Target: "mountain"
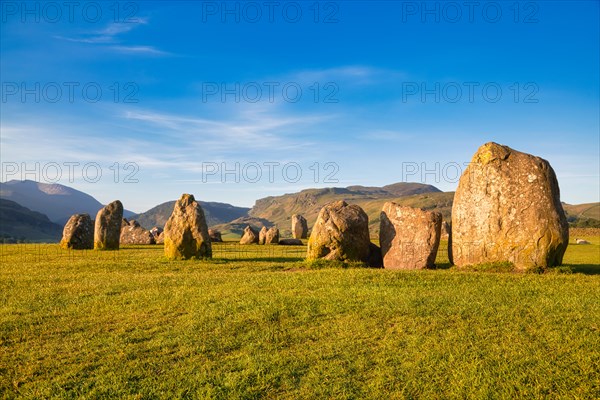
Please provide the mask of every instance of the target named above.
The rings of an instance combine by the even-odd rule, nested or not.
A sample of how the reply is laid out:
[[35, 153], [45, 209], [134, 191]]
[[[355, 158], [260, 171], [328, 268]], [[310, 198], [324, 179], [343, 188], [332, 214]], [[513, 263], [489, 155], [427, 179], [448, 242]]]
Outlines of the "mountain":
[[245, 216], [236, 219], [230, 222], [217, 225], [211, 227], [218, 230], [222, 233], [223, 239], [239, 239], [243, 234], [244, 229], [249, 225], [254, 228], [258, 232], [264, 226], [268, 228], [274, 225], [271, 221], [264, 219], [253, 217]]
[[[224, 203], [212, 202], [207, 202], [199, 201], [202, 207], [209, 227], [229, 222], [248, 215], [249, 208], [239, 207]], [[170, 201], [161, 204], [141, 214], [133, 215], [129, 218], [134, 219], [147, 229], [149, 229], [155, 226], [164, 227], [174, 208], [175, 201]]]
[[590, 203], [575, 205], [565, 203], [561, 203], [565, 212], [570, 226], [573, 227], [587, 227], [600, 228], [600, 203]]
[[379, 214], [383, 205], [387, 201], [395, 201], [401, 204], [416, 206], [428, 209], [436, 209], [441, 212], [445, 218], [449, 218], [452, 203], [453, 193], [446, 193], [442, 192], [434, 186], [416, 183], [396, 183], [382, 187], [353, 186], [342, 188], [305, 189], [297, 193], [286, 194], [281, 196], [272, 196], [257, 200], [254, 206], [249, 212], [249, 216], [267, 220], [278, 226], [283, 236], [286, 237], [291, 235], [291, 216], [296, 213], [302, 214], [308, 221], [309, 227], [314, 224], [321, 208], [326, 204], [333, 201], [344, 200], [352, 204], [359, 204], [369, 216], [371, 233], [375, 234], [378, 230], [379, 220]]
[[[26, 208], [44, 214], [53, 222], [62, 225], [64, 225], [71, 215], [78, 213], [87, 213], [94, 219], [98, 211], [104, 206], [93, 197], [85, 193], [61, 184], [49, 184], [26, 180], [24, 181], [12, 180], [5, 183], [0, 183], [0, 198], [7, 200], [13, 201]], [[133, 214], [131, 211], [124, 210], [124, 216], [127, 217]]]
[[0, 199], [0, 241], [14, 242], [24, 240], [38, 242], [57, 242], [61, 239], [63, 227], [50, 221], [46, 215], [36, 212], [24, 207], [13, 201]]

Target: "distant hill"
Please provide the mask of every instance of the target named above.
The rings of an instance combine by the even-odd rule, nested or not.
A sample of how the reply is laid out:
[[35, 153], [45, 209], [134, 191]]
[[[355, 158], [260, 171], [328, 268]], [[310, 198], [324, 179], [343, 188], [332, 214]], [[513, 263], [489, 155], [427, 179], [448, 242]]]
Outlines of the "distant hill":
[[[53, 222], [62, 225], [64, 225], [71, 215], [78, 213], [88, 213], [93, 220], [103, 205], [93, 197], [85, 193], [61, 184], [49, 184], [26, 180], [24, 181], [12, 180], [5, 183], [0, 183], [0, 198], [7, 200], [13, 201], [22, 206], [46, 215]], [[128, 217], [134, 213], [124, 210], [124, 216]]]
[[[369, 215], [372, 233], [378, 230], [379, 213], [385, 201], [407, 202], [415, 205], [420, 204], [431, 209], [436, 208], [449, 216], [453, 194], [443, 193], [434, 186], [416, 183], [397, 183], [381, 187], [353, 186], [342, 188], [307, 189], [297, 193], [292, 193], [279, 196], [272, 196], [257, 200], [254, 206], [249, 212], [249, 216], [269, 221], [274, 225], [278, 226], [283, 236], [287, 237], [291, 236], [291, 216], [296, 213], [302, 214], [307, 220], [310, 228], [314, 224], [321, 208], [326, 204], [333, 201], [344, 200], [349, 203], [361, 205]], [[222, 226], [223, 231], [238, 231], [235, 227]], [[406, 200], [407, 196], [412, 198]]]
[[[247, 215], [249, 208], [239, 207], [224, 203], [212, 202], [199, 202], [206, 216], [208, 227], [226, 223]], [[141, 214], [132, 215], [129, 219], [136, 219], [144, 228], [149, 229], [155, 226], [164, 227], [174, 208], [175, 201], [170, 201], [161, 204]]]
[[290, 219], [292, 214], [297, 213], [303, 214], [309, 222], [316, 217], [321, 207], [330, 202], [342, 199], [352, 203], [384, 199], [391, 199], [425, 193], [440, 193], [441, 191], [433, 186], [415, 183], [399, 183], [382, 187], [351, 186], [346, 188], [307, 189], [297, 193], [286, 194], [281, 196], [272, 196], [257, 200], [248, 215], [267, 219], [277, 224], [281, 224]]
[[568, 220], [571, 227], [583, 227], [600, 228], [600, 203], [590, 203], [575, 205], [571, 205], [566, 203], [562, 203], [565, 212]]
[[50, 221], [46, 215], [36, 212], [24, 207], [13, 201], [0, 199], [0, 240], [8, 242], [22, 241], [45, 242], [57, 242], [61, 239], [63, 227]]
[[224, 239], [231, 239], [238, 238], [242, 235], [245, 228], [249, 225], [253, 228], [258, 231], [264, 226], [268, 228], [274, 225], [271, 221], [264, 219], [254, 217], [244, 216], [230, 222], [218, 225], [212, 226], [213, 229], [217, 229], [221, 232]]

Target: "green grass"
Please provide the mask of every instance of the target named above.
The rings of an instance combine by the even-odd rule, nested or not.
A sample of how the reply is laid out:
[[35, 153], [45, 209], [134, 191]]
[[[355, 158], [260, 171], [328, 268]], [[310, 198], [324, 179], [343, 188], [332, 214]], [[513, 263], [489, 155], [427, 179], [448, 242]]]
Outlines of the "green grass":
[[252, 246], [244, 253], [236, 253], [230, 244], [215, 246], [213, 261], [166, 261], [159, 246], [128, 247], [117, 252], [65, 251], [54, 245], [2, 245], [0, 253], [0, 398], [201, 398], [234, 399], [277, 398], [287, 399], [504, 398], [600, 398], [600, 238], [594, 237], [590, 246], [570, 246], [565, 257], [566, 267], [541, 274], [463, 272], [449, 266], [442, 249], [437, 262], [441, 269], [421, 271], [393, 271], [322, 265], [312, 268], [301, 259], [303, 249], [274, 246]]

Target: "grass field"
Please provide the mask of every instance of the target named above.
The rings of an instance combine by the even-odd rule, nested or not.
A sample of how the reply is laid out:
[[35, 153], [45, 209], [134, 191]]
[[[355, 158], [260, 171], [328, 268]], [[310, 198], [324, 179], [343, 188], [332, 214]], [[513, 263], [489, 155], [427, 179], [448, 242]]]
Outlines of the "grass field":
[[308, 265], [302, 259], [303, 247], [253, 246], [242, 254], [227, 245], [215, 246], [215, 260], [170, 262], [163, 258], [161, 246], [128, 247], [117, 252], [67, 252], [54, 245], [0, 245], [0, 398], [119, 398], [312, 399], [479, 398], [500, 399], [541, 398], [600, 399], [600, 237], [587, 237], [593, 245], [569, 247], [565, 259], [566, 266], [541, 274], [462, 272], [448, 266], [442, 249], [438, 261], [442, 269], [409, 272]]

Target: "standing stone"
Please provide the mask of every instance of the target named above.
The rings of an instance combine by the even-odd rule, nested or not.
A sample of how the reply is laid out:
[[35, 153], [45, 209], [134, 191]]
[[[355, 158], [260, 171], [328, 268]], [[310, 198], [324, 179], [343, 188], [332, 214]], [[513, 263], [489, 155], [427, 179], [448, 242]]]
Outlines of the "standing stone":
[[164, 231], [162, 231], [155, 240], [156, 244], [164, 244]]
[[264, 225], [259, 232], [259, 237], [258, 244], [260, 245], [264, 245], [266, 242], [266, 238], [268, 230]]
[[560, 265], [568, 243], [568, 224], [560, 200], [559, 186], [554, 171], [546, 160], [491, 142], [480, 147], [473, 157], [470, 164], [461, 177], [455, 194], [452, 212], [452, 253], [455, 265], [460, 266], [490, 262], [512, 262], [517, 270], [544, 268]]
[[404, 207], [392, 202], [386, 202], [380, 215], [380, 231], [379, 235], [384, 268], [389, 269], [418, 269], [431, 268], [435, 267], [435, 261], [440, 241], [442, 224], [442, 215], [438, 212], [432, 212], [410, 207]]
[[164, 232], [164, 248], [166, 257], [172, 259], [212, 258], [212, 249], [204, 212], [200, 205], [191, 194], [183, 194], [174, 206], [174, 210], [165, 225]]
[[368, 262], [370, 253], [370, 239], [368, 225], [368, 216], [359, 205], [349, 205], [344, 201], [338, 201], [325, 205], [321, 210], [312, 231], [308, 244], [307, 260], [322, 258], [330, 260], [353, 261], [359, 261]]
[[118, 199], [98, 211], [95, 222], [94, 237], [94, 249], [101, 250], [119, 250], [120, 236], [123, 214], [123, 205]]
[[301, 215], [295, 213], [292, 217], [292, 232], [293, 238], [298, 239], [306, 239], [308, 236], [308, 227], [306, 219]]
[[244, 229], [244, 233], [240, 241], [240, 244], [255, 244], [259, 243], [259, 236], [257, 232], [250, 226], [249, 225]]
[[221, 232], [217, 230], [213, 229], [209, 229], [208, 232], [211, 242], [223, 242]]
[[93, 249], [94, 243], [94, 227], [91, 219], [88, 214], [76, 214], [71, 216], [65, 225], [63, 231], [63, 236], [60, 245], [62, 248], [80, 250], [89, 249]]
[[278, 244], [279, 242], [279, 230], [278, 228], [273, 226], [273, 227], [269, 228], [265, 235], [265, 240], [264, 244]]
[[146, 245], [155, 244], [155, 240], [154, 236], [151, 231], [145, 230], [136, 220], [129, 221], [123, 217], [122, 229], [121, 227], [120, 244], [135, 244]]

